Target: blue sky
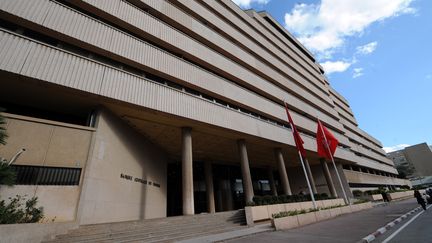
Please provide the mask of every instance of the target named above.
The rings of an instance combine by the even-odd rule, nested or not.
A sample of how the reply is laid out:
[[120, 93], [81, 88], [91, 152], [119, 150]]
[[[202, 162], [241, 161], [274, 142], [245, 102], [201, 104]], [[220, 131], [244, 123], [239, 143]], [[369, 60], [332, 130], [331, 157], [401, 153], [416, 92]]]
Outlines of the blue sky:
[[432, 0], [324, 0], [320, 1], [304, 0], [291, 1], [285, 0], [233, 0], [245, 9], [253, 8], [258, 11], [266, 10], [301, 41], [308, 49], [312, 51], [326, 70], [326, 74], [335, 89], [348, 99], [357, 119], [360, 127], [381, 141], [388, 151], [424, 142], [432, 145]]

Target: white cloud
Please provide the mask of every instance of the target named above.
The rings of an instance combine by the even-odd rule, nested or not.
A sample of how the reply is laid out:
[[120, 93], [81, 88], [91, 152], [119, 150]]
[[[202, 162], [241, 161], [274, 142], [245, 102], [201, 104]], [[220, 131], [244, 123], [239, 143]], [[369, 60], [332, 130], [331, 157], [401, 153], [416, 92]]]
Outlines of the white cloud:
[[323, 67], [326, 74], [330, 74], [336, 72], [343, 72], [347, 70], [353, 63], [354, 62], [338, 61], [327, 61], [323, 63], [321, 63], [322, 68]]
[[345, 43], [347, 37], [358, 35], [362, 33], [370, 25], [375, 22], [406, 13], [413, 13], [416, 11], [409, 6], [413, 0], [342, 0], [323, 0], [317, 4], [296, 4], [290, 13], [285, 13], [285, 22], [286, 28], [294, 33], [302, 43], [319, 57], [323, 55], [327, 57]]
[[353, 76], [353, 78], [357, 78], [363, 75], [363, 68], [354, 68], [353, 71], [354, 71]]
[[361, 54], [366, 55], [371, 53], [375, 51], [377, 47], [378, 43], [375, 41], [376, 42], [372, 42], [362, 46], [360, 46], [356, 48], [357, 52], [357, 54]]
[[266, 4], [271, 0], [233, 0], [233, 2], [237, 4], [239, 6], [243, 8], [249, 8], [252, 6], [250, 5], [254, 3], [261, 4]]
[[383, 150], [387, 153], [393, 152], [399, 150], [404, 149], [404, 148], [412, 145], [404, 144], [400, 144], [398, 145], [387, 147], [383, 147]]

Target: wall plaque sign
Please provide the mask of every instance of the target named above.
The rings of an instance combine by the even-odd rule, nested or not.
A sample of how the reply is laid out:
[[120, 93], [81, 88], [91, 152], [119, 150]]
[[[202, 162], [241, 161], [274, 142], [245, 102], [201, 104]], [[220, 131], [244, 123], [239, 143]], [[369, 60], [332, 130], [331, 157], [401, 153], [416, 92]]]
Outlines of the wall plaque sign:
[[135, 182], [140, 183], [144, 185], [152, 186], [160, 188], [160, 184], [156, 182], [149, 181], [145, 179], [141, 178], [135, 177], [132, 176], [127, 174], [121, 173], [120, 176], [120, 178], [126, 180]]

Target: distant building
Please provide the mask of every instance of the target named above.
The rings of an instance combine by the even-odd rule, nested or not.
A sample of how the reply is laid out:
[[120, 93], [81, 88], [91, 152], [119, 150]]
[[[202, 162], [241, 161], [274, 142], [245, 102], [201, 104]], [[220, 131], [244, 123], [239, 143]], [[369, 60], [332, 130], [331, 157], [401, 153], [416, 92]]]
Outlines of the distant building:
[[393, 161], [400, 174], [404, 174], [407, 178], [414, 179], [419, 177], [432, 176], [432, 149], [425, 143], [419, 144], [404, 148], [404, 149], [388, 153], [388, 157]]

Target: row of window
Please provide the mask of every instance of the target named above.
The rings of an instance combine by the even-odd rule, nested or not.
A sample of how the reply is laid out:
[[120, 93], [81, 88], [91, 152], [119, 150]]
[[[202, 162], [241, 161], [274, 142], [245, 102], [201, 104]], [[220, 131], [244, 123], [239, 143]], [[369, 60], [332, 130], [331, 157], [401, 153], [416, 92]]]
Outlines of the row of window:
[[81, 168], [50, 167], [39, 166], [17, 165], [11, 165], [17, 174], [16, 181], [15, 185], [62, 185], [66, 186], [79, 185], [80, 178], [81, 174]]
[[393, 174], [386, 172], [360, 166], [352, 165], [343, 165], [343, 169], [349, 170], [366, 173], [378, 175], [383, 176], [396, 178], [397, 176], [394, 174]]
[[[186, 87], [180, 85], [176, 83], [166, 80], [154, 75], [116, 61], [100, 55], [93, 53], [81, 48], [67, 44], [55, 39], [33, 31], [28, 29], [25, 29], [14, 24], [3, 21], [2, 22], [1, 26], [29, 37], [50, 45], [56, 46], [79, 55], [87, 57], [111, 66], [113, 66], [134, 74], [140, 76], [176, 89], [210, 101], [216, 104], [224, 106], [230, 109], [235, 110], [256, 118], [284, 128], [289, 128], [288, 124], [284, 124], [275, 120], [237, 106]], [[314, 137], [314, 134], [302, 131], [303, 134], [310, 137]], [[345, 145], [340, 145], [341, 148], [348, 149], [349, 147]]]

